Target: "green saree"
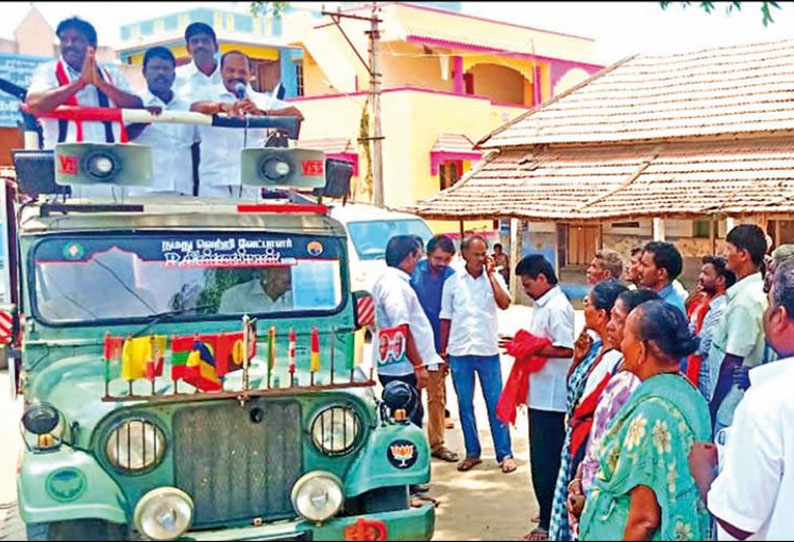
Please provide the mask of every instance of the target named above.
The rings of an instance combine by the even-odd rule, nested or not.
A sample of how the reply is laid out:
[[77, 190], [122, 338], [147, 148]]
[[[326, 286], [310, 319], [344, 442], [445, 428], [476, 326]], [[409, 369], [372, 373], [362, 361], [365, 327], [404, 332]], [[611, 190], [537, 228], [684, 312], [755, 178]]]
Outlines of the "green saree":
[[580, 540], [622, 540], [629, 513], [632, 489], [641, 485], [649, 487], [654, 493], [661, 510], [661, 522], [652, 540], [705, 540], [709, 533], [709, 517], [688, 467], [688, 455], [693, 442], [710, 440], [710, 418], [707, 404], [698, 391], [681, 375], [661, 374], [650, 378], [643, 382], [619, 412], [604, 436], [598, 450], [599, 466], [593, 485], [588, 493], [581, 521]]

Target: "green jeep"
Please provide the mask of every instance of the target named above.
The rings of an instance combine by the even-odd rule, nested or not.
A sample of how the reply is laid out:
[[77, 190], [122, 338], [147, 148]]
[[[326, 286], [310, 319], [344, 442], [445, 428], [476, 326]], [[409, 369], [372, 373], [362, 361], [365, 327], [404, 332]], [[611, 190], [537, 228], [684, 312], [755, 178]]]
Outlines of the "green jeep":
[[51, 199], [21, 206], [18, 225], [18, 293], [23, 314], [21, 389], [26, 402], [21, 428], [25, 444], [18, 479], [18, 507], [30, 539], [279, 540], [430, 540], [434, 527], [433, 505], [411, 508], [408, 487], [430, 481], [429, 447], [421, 430], [406, 422], [405, 405], [375, 397], [372, 377], [352, 361], [361, 292], [351, 293], [345, 229], [320, 205], [277, 200], [254, 203], [189, 198], [145, 198], [109, 203]]

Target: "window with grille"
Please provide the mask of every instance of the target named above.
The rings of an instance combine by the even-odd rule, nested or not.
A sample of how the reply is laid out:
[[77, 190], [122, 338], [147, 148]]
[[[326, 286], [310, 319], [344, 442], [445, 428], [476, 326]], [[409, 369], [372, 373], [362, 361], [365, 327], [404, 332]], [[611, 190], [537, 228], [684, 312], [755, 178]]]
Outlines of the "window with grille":
[[458, 161], [443, 162], [439, 167], [440, 189], [443, 190], [452, 186], [462, 177], [462, 162]]
[[296, 63], [296, 86], [297, 96], [304, 96], [304, 79], [303, 68], [302, 63]]

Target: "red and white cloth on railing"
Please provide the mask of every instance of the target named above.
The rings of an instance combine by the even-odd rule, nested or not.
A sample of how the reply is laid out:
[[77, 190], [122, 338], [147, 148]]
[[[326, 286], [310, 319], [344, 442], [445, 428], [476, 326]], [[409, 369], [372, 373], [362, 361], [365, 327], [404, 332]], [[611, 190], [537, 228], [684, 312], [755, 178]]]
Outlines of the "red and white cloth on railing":
[[373, 300], [371, 296], [364, 296], [357, 299], [357, 321], [359, 326], [364, 327], [369, 326], [374, 328], [375, 322], [375, 309]]
[[10, 344], [12, 338], [13, 328], [13, 317], [9, 311], [0, 310], [0, 344], [5, 345]]
[[[57, 88], [76, 80], [81, 74], [60, 59], [40, 64], [34, 71], [28, 89], [28, 95]], [[121, 123], [113, 123], [108, 131], [104, 125], [92, 120], [80, 122], [70, 118], [62, 141], [71, 142], [83, 141], [88, 142], [107, 142], [107, 132], [111, 130], [114, 142], [123, 142], [128, 139]], [[92, 85], [87, 85], [72, 96], [66, 105], [110, 108], [115, 105], [107, 96], [100, 97], [98, 89]], [[45, 117], [41, 121], [44, 138], [44, 148], [52, 149], [59, 140], [61, 130], [59, 121]], [[121, 74], [106, 66], [99, 66], [101, 77], [114, 86], [126, 92], [133, 92], [129, 84]]]

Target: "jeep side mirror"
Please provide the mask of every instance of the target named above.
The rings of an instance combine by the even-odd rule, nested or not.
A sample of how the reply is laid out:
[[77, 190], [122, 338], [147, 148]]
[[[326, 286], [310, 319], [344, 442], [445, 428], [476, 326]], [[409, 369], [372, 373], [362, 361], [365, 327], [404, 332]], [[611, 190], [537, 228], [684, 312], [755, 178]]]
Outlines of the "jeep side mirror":
[[366, 327], [374, 327], [375, 321], [375, 312], [373, 299], [369, 292], [363, 291], [357, 291], [352, 293], [354, 302], [354, 326], [356, 330]]

